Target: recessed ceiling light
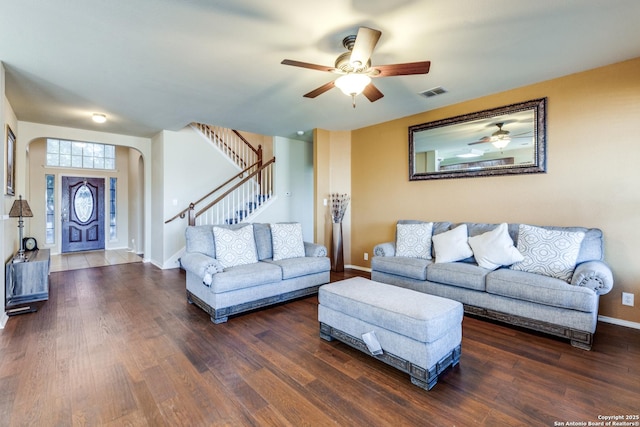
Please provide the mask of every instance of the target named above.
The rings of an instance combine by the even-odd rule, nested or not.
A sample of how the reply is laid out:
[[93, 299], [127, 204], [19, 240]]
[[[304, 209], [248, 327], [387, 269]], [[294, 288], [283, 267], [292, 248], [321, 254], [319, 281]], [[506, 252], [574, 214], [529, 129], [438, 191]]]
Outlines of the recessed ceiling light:
[[98, 113], [94, 113], [92, 117], [92, 120], [97, 123], [103, 123], [107, 121], [106, 115]]

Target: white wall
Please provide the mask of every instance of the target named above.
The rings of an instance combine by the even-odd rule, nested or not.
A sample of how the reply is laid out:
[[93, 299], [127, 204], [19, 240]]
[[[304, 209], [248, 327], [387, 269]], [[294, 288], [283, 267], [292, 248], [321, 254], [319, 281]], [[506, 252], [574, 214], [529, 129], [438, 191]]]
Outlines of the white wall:
[[275, 187], [276, 199], [270, 208], [256, 217], [254, 221], [268, 223], [294, 221], [302, 223], [304, 241], [313, 242], [313, 204], [314, 199], [313, 194], [314, 190], [313, 181], [313, 143], [280, 137], [274, 137], [274, 155], [276, 159], [275, 168]]
[[[2, 125], [2, 149], [0, 153], [0, 181], [3, 188], [1, 190], [4, 194], [5, 178], [5, 164], [6, 142], [4, 132], [5, 132], [7, 120], [5, 116], [9, 104], [5, 96], [5, 71], [2, 62], [0, 62], [0, 125]], [[2, 243], [0, 246], [0, 258], [3, 266], [13, 252], [11, 249], [13, 245], [14, 236], [17, 232], [9, 233], [6, 229], [15, 221], [9, 221], [7, 216], [10, 209], [10, 204], [7, 209], [8, 199], [5, 196], [2, 205], [2, 211], [0, 229], [0, 240]], [[0, 284], [0, 296], [2, 301], [5, 302], [5, 275], [1, 273]], [[8, 318], [3, 309], [0, 313], [0, 328], [3, 328]]]
[[[162, 176], [153, 173], [154, 185], [154, 212], [163, 212], [163, 215], [155, 215], [153, 220], [154, 254], [162, 254], [161, 258], [152, 259], [153, 263], [163, 268], [179, 268], [177, 260], [185, 245], [184, 236], [187, 219], [178, 219], [168, 224], [164, 224], [164, 220], [168, 219], [239, 171], [228, 159], [193, 129], [188, 127], [178, 132], [164, 131], [153, 139], [153, 158], [154, 170], [162, 170]], [[313, 241], [313, 152], [311, 143], [277, 137], [274, 139], [275, 171], [275, 196], [265, 210], [250, 220], [254, 222], [276, 222], [297, 221], [302, 223], [304, 240]], [[162, 163], [161, 169], [155, 166]]]
[[138, 150], [129, 149], [128, 172], [128, 184], [129, 204], [127, 213], [128, 215], [127, 222], [129, 227], [128, 244], [132, 251], [139, 255], [143, 254], [144, 248], [143, 244], [144, 240], [144, 194], [145, 196], [144, 188], [145, 182], [144, 177], [145, 165], [141, 154]]
[[[154, 256], [153, 263], [163, 268], [178, 268], [177, 255], [185, 246], [184, 232], [187, 225], [187, 218], [175, 220], [165, 225], [164, 221], [169, 219], [241, 170], [227, 158], [210, 142], [190, 127], [186, 127], [179, 131], [163, 131], [153, 140], [154, 175], [154, 213], [158, 213], [154, 218]], [[155, 241], [158, 236], [162, 238]], [[161, 164], [161, 168], [155, 167]]]
[[161, 132], [152, 138], [151, 148], [151, 174], [150, 178], [151, 186], [151, 198], [150, 209], [154, 214], [149, 218], [150, 232], [154, 238], [150, 240], [150, 245], [145, 247], [146, 256], [155, 266], [162, 266], [162, 262], [164, 258], [163, 249], [163, 218], [164, 212], [163, 205], [164, 181], [162, 171], [164, 167], [164, 147], [163, 143], [164, 133]]

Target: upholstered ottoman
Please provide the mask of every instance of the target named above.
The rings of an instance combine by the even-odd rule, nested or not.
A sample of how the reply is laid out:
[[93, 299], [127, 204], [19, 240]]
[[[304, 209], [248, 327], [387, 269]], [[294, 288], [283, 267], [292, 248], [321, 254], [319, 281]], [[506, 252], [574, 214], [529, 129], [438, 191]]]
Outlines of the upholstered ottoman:
[[[324, 285], [319, 288], [318, 318], [320, 323], [320, 337], [328, 341], [337, 339], [378, 359], [400, 370], [409, 374], [412, 383], [426, 390], [431, 389], [436, 383], [440, 374], [448, 367], [459, 363], [461, 350], [463, 307], [459, 302], [395, 286], [372, 281], [361, 277], [349, 279]], [[383, 353], [375, 355], [370, 352], [362, 336], [372, 331], [379, 342]]]

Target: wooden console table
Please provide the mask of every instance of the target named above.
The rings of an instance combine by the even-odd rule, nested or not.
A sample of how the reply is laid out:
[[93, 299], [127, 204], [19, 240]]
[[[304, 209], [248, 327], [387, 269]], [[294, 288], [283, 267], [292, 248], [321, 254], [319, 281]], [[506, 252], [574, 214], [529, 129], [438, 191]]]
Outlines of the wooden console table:
[[34, 251], [29, 251], [25, 252], [26, 261], [14, 263], [13, 261], [9, 261], [6, 266], [5, 310], [8, 316], [35, 311], [49, 298], [50, 249], [42, 249]]

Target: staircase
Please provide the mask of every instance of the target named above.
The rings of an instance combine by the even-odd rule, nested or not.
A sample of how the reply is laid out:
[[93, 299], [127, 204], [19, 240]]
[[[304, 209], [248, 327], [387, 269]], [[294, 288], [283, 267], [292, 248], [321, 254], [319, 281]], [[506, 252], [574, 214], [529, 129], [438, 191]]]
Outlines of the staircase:
[[192, 123], [192, 128], [215, 146], [238, 167], [239, 172], [228, 180], [199, 199], [165, 222], [166, 224], [178, 218], [188, 217], [188, 225], [201, 225], [232, 224], [247, 221], [270, 202], [274, 195], [274, 171], [275, 157], [263, 164], [261, 145], [255, 148], [235, 130], [228, 129], [199, 123]]

